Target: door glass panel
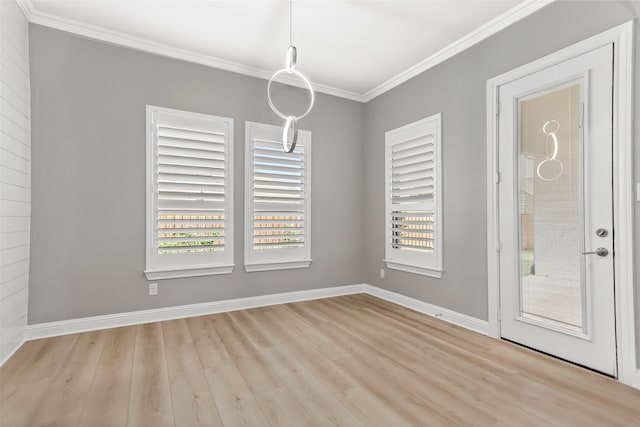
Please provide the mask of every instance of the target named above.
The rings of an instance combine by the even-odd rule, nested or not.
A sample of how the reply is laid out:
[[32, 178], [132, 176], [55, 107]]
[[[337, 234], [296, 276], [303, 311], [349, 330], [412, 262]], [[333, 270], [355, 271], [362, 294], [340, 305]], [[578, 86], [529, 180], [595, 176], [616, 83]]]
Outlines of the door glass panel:
[[582, 332], [585, 323], [582, 251], [583, 234], [581, 176], [580, 81], [558, 89], [543, 92], [519, 100], [519, 163], [520, 259], [520, 316], [534, 322], [574, 332]]

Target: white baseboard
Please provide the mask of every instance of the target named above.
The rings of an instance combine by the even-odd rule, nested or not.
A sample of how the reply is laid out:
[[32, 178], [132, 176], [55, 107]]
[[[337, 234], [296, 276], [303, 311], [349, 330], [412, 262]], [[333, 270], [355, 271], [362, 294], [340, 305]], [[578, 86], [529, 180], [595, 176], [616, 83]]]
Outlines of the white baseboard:
[[[371, 295], [405, 307], [424, 314], [430, 315], [473, 331], [486, 335], [489, 331], [489, 325], [487, 321], [482, 320], [397, 293], [366, 284], [358, 284], [308, 290], [219, 301], [130, 312], [29, 325], [25, 328], [24, 341], [103, 329], [212, 314], [310, 300], [362, 293]], [[640, 369], [638, 369], [631, 385], [640, 390]], [[1, 367], [21, 346], [20, 344], [0, 363]]]
[[202, 303], [154, 309], [81, 318], [38, 324], [28, 325], [25, 331], [25, 340], [30, 340], [125, 326], [182, 318], [234, 311], [259, 307], [361, 293], [366, 293], [422, 313], [427, 314], [486, 335], [488, 331], [488, 322], [479, 319], [380, 288], [364, 284], [358, 284], [259, 296]]
[[488, 336], [489, 326], [488, 322], [483, 320], [447, 309], [419, 300], [400, 294], [370, 285], [364, 285], [365, 292], [369, 294], [416, 311], [421, 313], [430, 315], [457, 325]]
[[30, 340], [125, 326], [212, 314], [294, 302], [325, 298], [360, 293], [364, 292], [364, 285], [358, 284], [283, 293], [194, 304], [97, 316], [37, 324], [27, 326], [25, 332], [25, 339]]

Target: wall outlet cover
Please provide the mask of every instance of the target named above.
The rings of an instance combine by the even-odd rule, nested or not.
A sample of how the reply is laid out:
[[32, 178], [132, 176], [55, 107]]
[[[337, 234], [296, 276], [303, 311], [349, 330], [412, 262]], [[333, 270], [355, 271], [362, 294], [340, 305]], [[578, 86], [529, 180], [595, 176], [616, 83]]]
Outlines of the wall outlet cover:
[[149, 286], [149, 295], [153, 296], [158, 295], [158, 284], [156, 283], [150, 283]]

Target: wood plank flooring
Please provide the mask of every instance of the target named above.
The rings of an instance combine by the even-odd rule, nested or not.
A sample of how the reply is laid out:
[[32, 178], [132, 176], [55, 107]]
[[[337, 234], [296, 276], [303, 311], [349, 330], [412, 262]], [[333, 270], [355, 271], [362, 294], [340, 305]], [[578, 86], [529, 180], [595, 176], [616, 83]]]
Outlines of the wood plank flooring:
[[495, 340], [367, 295], [355, 295], [77, 334], [28, 342], [0, 369], [0, 423], [1, 427], [72, 426], [296, 426], [472, 426], [476, 427], [521, 426], [640, 426], [640, 392], [606, 377], [505, 342]]

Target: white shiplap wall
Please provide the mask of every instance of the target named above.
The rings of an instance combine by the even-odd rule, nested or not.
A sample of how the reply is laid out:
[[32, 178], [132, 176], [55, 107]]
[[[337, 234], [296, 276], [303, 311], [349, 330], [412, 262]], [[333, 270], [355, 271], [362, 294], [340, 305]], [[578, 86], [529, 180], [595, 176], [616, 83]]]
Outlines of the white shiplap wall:
[[28, 37], [28, 24], [19, 6], [12, 0], [0, 0], [0, 183], [0, 365], [22, 344], [27, 319], [28, 278], [29, 268], [30, 189], [31, 184], [30, 173], [30, 93]]

